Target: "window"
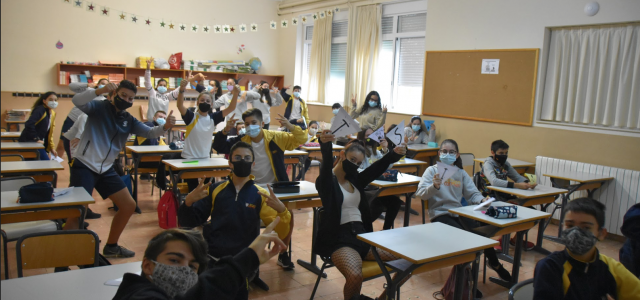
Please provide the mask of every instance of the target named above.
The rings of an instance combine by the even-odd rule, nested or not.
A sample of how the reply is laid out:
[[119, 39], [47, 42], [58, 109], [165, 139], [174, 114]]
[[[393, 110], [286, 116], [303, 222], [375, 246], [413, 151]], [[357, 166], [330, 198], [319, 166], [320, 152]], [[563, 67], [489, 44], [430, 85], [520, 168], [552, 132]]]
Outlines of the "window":
[[384, 14], [382, 18], [382, 38], [376, 70], [375, 88], [379, 93], [383, 103], [387, 103], [390, 111], [412, 114], [416, 114], [421, 106], [425, 47], [426, 13], [422, 12], [416, 13], [399, 12], [393, 9], [388, 9], [397, 13], [392, 15]]
[[636, 66], [640, 65], [640, 23], [614, 25], [590, 26], [551, 29], [548, 58], [537, 124], [561, 125], [567, 127], [579, 127], [622, 132], [640, 133], [640, 69]]
[[302, 76], [300, 84], [303, 85], [308, 82], [308, 77], [310, 65], [311, 56], [310, 51], [311, 53], [311, 44], [313, 33], [313, 25], [305, 25], [303, 30], [303, 53]]
[[325, 104], [332, 104], [336, 102], [342, 103], [344, 99], [346, 70], [347, 50], [348, 23], [346, 20], [342, 21], [333, 19], [332, 28], [332, 39], [331, 52], [330, 75], [329, 85], [326, 88], [326, 94], [327, 98], [324, 101]]

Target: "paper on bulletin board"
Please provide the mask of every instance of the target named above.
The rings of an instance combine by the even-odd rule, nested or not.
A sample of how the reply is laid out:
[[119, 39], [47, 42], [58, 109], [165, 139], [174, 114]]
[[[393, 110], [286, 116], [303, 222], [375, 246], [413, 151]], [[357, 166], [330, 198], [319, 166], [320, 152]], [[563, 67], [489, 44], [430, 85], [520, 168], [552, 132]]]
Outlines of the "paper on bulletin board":
[[499, 74], [499, 69], [500, 59], [483, 59], [482, 62], [481, 74]]

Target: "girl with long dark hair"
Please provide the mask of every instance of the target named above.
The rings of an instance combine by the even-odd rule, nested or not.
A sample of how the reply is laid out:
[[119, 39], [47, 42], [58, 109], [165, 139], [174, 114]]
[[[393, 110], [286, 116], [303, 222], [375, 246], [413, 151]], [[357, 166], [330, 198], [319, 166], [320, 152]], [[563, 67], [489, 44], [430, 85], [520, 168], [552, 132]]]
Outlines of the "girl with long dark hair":
[[377, 91], [371, 91], [366, 97], [364, 102], [362, 106], [358, 109], [357, 106], [356, 95], [351, 98], [352, 106], [351, 113], [351, 117], [355, 119], [359, 117], [359, 122], [361, 127], [367, 126], [373, 129], [374, 131], [383, 126], [385, 122], [387, 110], [386, 106], [382, 107], [380, 96]]
[[54, 109], [58, 106], [57, 95], [55, 92], [50, 91], [40, 96], [33, 104], [31, 114], [29, 118], [26, 122], [24, 128], [19, 138], [18, 142], [36, 142], [44, 144], [44, 149], [39, 149], [39, 160], [50, 160], [48, 153], [51, 152], [54, 156], [58, 155], [54, 148], [53, 139], [53, 134], [55, 126], [55, 117], [56, 115]]

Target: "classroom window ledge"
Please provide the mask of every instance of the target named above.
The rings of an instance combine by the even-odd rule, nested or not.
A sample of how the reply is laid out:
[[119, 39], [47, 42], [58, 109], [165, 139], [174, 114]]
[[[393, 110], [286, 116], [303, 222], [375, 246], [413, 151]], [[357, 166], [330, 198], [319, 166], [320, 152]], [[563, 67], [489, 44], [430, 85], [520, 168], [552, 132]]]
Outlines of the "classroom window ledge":
[[623, 136], [634, 137], [640, 138], [640, 131], [631, 129], [615, 128], [607, 128], [599, 126], [595, 126], [563, 123], [547, 121], [539, 120], [534, 121], [534, 126], [539, 127], [551, 128], [555, 129], [577, 131], [602, 134]]

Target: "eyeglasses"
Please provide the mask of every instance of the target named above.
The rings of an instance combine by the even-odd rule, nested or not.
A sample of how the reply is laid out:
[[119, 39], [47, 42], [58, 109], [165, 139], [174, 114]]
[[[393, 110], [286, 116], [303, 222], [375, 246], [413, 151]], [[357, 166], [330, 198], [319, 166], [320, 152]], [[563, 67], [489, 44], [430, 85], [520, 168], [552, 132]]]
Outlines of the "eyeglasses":
[[444, 150], [439, 150], [439, 153], [442, 154], [447, 154], [456, 155], [457, 153], [457, 151], [455, 150], [448, 150], [450, 151]]
[[253, 162], [253, 158], [249, 155], [248, 155], [243, 158], [242, 156], [238, 155], [233, 157], [233, 162], [245, 161], [246, 162]]

